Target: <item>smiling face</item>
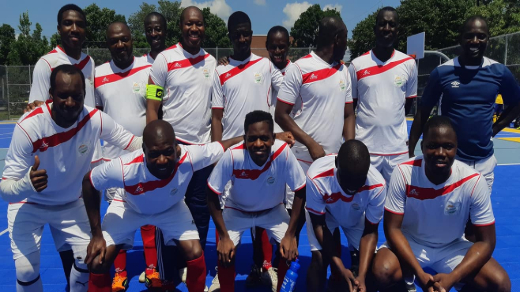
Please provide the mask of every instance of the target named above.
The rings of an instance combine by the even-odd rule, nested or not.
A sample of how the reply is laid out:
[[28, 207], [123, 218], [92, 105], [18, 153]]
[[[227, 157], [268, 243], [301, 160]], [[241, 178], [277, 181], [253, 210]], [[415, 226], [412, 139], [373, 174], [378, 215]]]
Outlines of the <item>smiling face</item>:
[[61, 72], [57, 72], [55, 84], [55, 88], [51, 88], [49, 92], [53, 101], [53, 117], [56, 123], [62, 127], [66, 127], [77, 120], [80, 114], [83, 109], [85, 93], [84, 81], [80, 74], [69, 74]]
[[78, 12], [74, 10], [68, 10], [63, 13], [61, 23], [59, 23], [57, 28], [60, 35], [62, 45], [71, 48], [81, 48], [85, 40], [86, 26], [86, 22], [82, 15]]
[[424, 156], [426, 170], [427, 174], [443, 176], [449, 175], [452, 166], [454, 162], [457, 149], [457, 138], [455, 132], [452, 128], [445, 126], [440, 126], [435, 128], [431, 128], [425, 135], [424, 139], [421, 144], [422, 151]]
[[151, 174], [160, 179], [166, 179], [173, 173], [178, 158], [177, 155], [177, 145], [174, 136], [168, 135], [159, 130], [153, 138], [148, 141], [144, 141], [143, 145], [143, 149], [146, 159], [146, 165]]
[[193, 8], [189, 8], [184, 11], [184, 15], [181, 19], [180, 27], [181, 29], [184, 49], [189, 52], [197, 53], [199, 51], [205, 36], [205, 30], [204, 19], [201, 11], [194, 7]]
[[165, 23], [159, 16], [155, 15], [150, 15], [145, 21], [145, 34], [147, 42], [150, 46], [153, 51], [159, 51], [165, 48], [166, 30]]
[[271, 148], [274, 143], [274, 133], [270, 129], [268, 122], [258, 122], [250, 125], [244, 136], [245, 142], [246, 147], [253, 161], [257, 165], [261, 166], [265, 164], [269, 157], [271, 152]]
[[462, 48], [465, 59], [468, 63], [475, 64], [480, 64], [486, 50], [489, 38], [489, 31], [486, 23], [482, 20], [477, 18], [466, 23], [463, 30], [461, 37], [460, 44]]
[[110, 52], [113, 60], [117, 66], [121, 68], [125, 68], [129, 66], [133, 60], [133, 44], [131, 34], [129, 28], [125, 25], [121, 23], [117, 23], [110, 25], [107, 31], [107, 45]]
[[276, 32], [269, 37], [266, 43], [266, 47], [268, 51], [270, 59], [278, 68], [285, 68], [287, 61], [287, 56], [289, 49], [289, 39], [287, 35], [281, 32]]
[[398, 28], [397, 13], [394, 11], [384, 11], [378, 15], [378, 20], [377, 18], [376, 24], [374, 28], [374, 32], [376, 37], [376, 45], [380, 47], [392, 47], [397, 38], [398, 32]]

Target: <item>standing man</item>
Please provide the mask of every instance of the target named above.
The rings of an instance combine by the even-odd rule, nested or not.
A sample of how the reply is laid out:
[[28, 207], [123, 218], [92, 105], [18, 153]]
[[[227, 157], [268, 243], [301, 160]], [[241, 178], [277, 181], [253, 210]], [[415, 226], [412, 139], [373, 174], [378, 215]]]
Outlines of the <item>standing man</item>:
[[157, 12], [150, 12], [145, 18], [144, 22], [145, 32], [145, 36], [147, 41], [150, 46], [150, 52], [145, 55], [147, 59], [149, 64], [153, 64], [154, 61], [158, 55], [160, 53], [166, 49], [166, 43], [165, 45], [166, 38], [167, 22], [163, 15]]
[[[410, 135], [409, 153], [410, 157], [414, 157], [414, 150], [433, 107], [439, 102], [440, 114], [449, 117], [458, 136], [458, 144], [457, 159], [469, 165], [482, 174], [491, 190], [494, 179], [494, 169], [497, 163], [494, 154], [492, 138], [504, 128], [509, 125], [512, 120], [520, 115], [520, 87], [512, 74], [506, 66], [484, 56], [489, 37], [489, 30], [486, 22], [481, 16], [475, 16], [468, 19], [462, 27], [460, 37], [460, 44], [463, 50], [460, 56], [441, 65], [432, 71], [413, 122]], [[508, 107], [493, 125], [494, 104], [497, 94], [501, 94], [505, 103]]]
[[[136, 136], [141, 136], [146, 123], [146, 87], [151, 66], [146, 57], [137, 58], [133, 57], [133, 44], [130, 29], [125, 23], [116, 22], [109, 25], [106, 34], [107, 46], [112, 56], [112, 60], [97, 67], [95, 73], [95, 94], [98, 107], [114, 119], [119, 124]], [[145, 275], [149, 287], [161, 286], [159, 274], [156, 270], [157, 266], [157, 253], [155, 241], [155, 226], [147, 225], [141, 227], [146, 266]], [[112, 292], [125, 291], [128, 286], [128, 281], [126, 267], [126, 250], [122, 249], [114, 262], [115, 273], [112, 285]], [[103, 146], [103, 158], [106, 162], [116, 158], [128, 152], [106, 142]], [[124, 192], [124, 189], [110, 188], [105, 191], [105, 199], [111, 203], [114, 198], [115, 194]]]
[[54, 69], [50, 77], [50, 95], [53, 100], [21, 117], [13, 133], [12, 141], [6, 157], [2, 181], [0, 185], [0, 194], [5, 201], [11, 203], [8, 208], [8, 222], [17, 279], [16, 291], [43, 291], [39, 273], [40, 261], [40, 243], [44, 225], [49, 224], [57, 250], [62, 250], [64, 245], [72, 248], [74, 255], [74, 266], [70, 272], [70, 291], [87, 291], [88, 268], [84, 262], [87, 246], [90, 238], [88, 220], [81, 194], [81, 177], [89, 170], [96, 142], [102, 139], [123, 149], [135, 150], [141, 148], [141, 140], [125, 130], [108, 116], [96, 109], [83, 105], [86, 91], [85, 78], [80, 70], [72, 65], [60, 65]]
[[394, 44], [397, 39], [399, 24], [399, 19], [395, 9], [391, 7], [384, 7], [377, 13], [374, 33], [376, 37], [376, 45], [372, 50], [353, 60], [349, 68], [352, 85], [352, 93], [355, 109], [357, 105], [356, 126], [356, 139], [362, 141], [367, 147], [370, 153], [371, 163], [383, 176], [388, 183], [394, 167], [401, 162], [408, 159], [406, 112], [410, 109], [417, 94], [417, 68], [414, 59], [401, 52], [394, 49]]

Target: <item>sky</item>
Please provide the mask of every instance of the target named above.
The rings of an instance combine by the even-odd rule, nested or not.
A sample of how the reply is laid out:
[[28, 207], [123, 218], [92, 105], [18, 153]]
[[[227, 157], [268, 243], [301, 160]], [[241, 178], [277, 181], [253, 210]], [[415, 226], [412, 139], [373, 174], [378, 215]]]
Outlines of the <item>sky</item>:
[[[271, 27], [280, 24], [290, 29], [301, 13], [314, 4], [319, 4], [323, 8], [335, 8], [341, 12], [341, 16], [348, 28], [350, 38], [352, 30], [358, 22], [362, 20], [371, 13], [384, 6], [390, 6], [397, 7], [401, 0], [365, 0], [361, 1], [347, 0], [296, 1], [292, 0], [181, 0], [183, 7], [194, 5], [200, 8], [210, 7], [211, 11], [227, 22], [228, 17], [235, 11], [243, 11], [250, 16], [254, 34], [266, 34]], [[12, 26], [18, 35], [19, 18], [23, 11], [28, 11], [30, 20], [33, 24], [32, 29], [36, 23], [41, 23], [43, 30], [43, 34], [49, 38], [56, 30], [57, 22], [57, 13], [62, 6], [71, 2], [73, 0], [22, 0], [16, 1], [0, 0], [0, 8], [0, 24], [6, 23]], [[139, 10], [139, 6], [144, 0], [106, 0], [102, 1], [83, 0], [72, 2], [83, 8], [95, 2], [98, 6], [114, 9], [116, 13], [125, 15], [127, 19], [132, 14]], [[145, 1], [150, 4], [157, 4], [157, 0]]]

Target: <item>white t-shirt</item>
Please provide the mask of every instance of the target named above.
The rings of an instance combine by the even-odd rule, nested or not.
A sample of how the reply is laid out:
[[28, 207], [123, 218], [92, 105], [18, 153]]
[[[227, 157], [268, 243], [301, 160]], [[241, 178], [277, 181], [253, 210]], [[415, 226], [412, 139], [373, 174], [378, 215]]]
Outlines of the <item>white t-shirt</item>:
[[414, 59], [399, 51], [395, 50], [390, 59], [385, 62], [380, 61], [371, 50], [352, 61], [349, 69], [352, 85], [352, 97], [357, 100], [356, 129], [356, 139], [362, 141], [369, 150], [370, 154], [379, 155], [396, 155], [408, 153], [408, 148], [407, 144], [408, 138], [407, 125], [405, 117], [405, 98], [415, 98], [417, 94], [417, 67]]
[[447, 181], [439, 185], [435, 185], [428, 180], [425, 173], [425, 164], [422, 155], [398, 165], [394, 170], [389, 185], [385, 209], [390, 212], [404, 216], [402, 224], [402, 231], [419, 243], [431, 247], [442, 247], [462, 236], [468, 219], [476, 226], [493, 225], [495, 221], [492, 209], [489, 189], [483, 176], [470, 167], [456, 160], [451, 169], [451, 174]]
[[52, 70], [60, 65], [67, 64], [73, 65], [82, 71], [85, 77], [86, 92], [84, 104], [90, 107], [95, 107], [94, 88], [94, 78], [95, 64], [93, 59], [82, 52], [80, 59], [77, 60], [67, 55], [63, 49], [58, 45], [56, 48], [40, 58], [34, 68], [29, 99], [30, 104], [36, 100], [43, 101], [50, 99], [49, 90], [51, 86], [50, 81]]
[[[337, 153], [342, 142], [345, 103], [352, 103], [350, 79], [347, 66], [336, 62], [329, 64], [320, 58], [313, 52], [310, 54], [289, 65], [285, 75], [283, 84], [278, 94], [278, 102], [283, 102], [294, 106], [292, 116], [297, 125], [323, 147], [326, 154]], [[292, 149], [297, 159], [312, 164], [312, 159], [306, 146], [297, 141]]]
[[362, 219], [364, 223], [365, 218], [373, 224], [379, 223], [383, 216], [386, 193], [385, 181], [381, 174], [372, 166], [370, 166], [365, 185], [359, 189], [357, 193], [353, 195], [348, 195], [344, 193], [338, 181], [336, 174], [335, 160], [338, 155], [328, 155], [317, 160], [312, 164], [307, 173], [307, 184], [306, 207], [307, 211], [319, 215], [332, 216], [341, 227], [348, 228], [355, 228]]
[[101, 139], [123, 148], [127, 148], [135, 137], [118, 124], [106, 114], [98, 110], [85, 106], [76, 123], [68, 128], [63, 128], [57, 125], [51, 117], [51, 109], [52, 103], [45, 104], [22, 116], [19, 120], [14, 130], [11, 144], [6, 156], [3, 179], [22, 179], [34, 164], [34, 156], [38, 155], [40, 162], [39, 170], [45, 169], [48, 176], [47, 188], [39, 193], [35, 193], [24, 201], [46, 205], [59, 205], [69, 203], [76, 200], [80, 197], [83, 176], [89, 171], [95, 145]]
[[122, 188], [125, 190], [122, 198], [118, 192], [114, 199], [124, 201], [135, 211], [142, 214], [158, 214], [170, 208], [178, 202], [183, 200], [190, 181], [194, 172], [206, 167], [216, 162], [221, 158], [224, 152], [223, 146], [218, 141], [203, 145], [189, 145], [191, 146], [179, 145], [181, 148], [181, 154], [173, 172], [168, 179], [159, 179], [152, 175], [146, 166], [146, 159], [142, 150], [138, 150], [120, 157], [93, 169], [90, 177], [92, 185], [98, 190], [108, 189], [113, 187]]
[[[133, 62], [129, 67], [122, 69], [117, 67], [113, 61], [108, 62], [97, 67], [95, 72], [96, 74], [94, 85], [95, 89], [96, 104], [102, 107], [104, 112], [110, 116], [119, 124], [136, 136], [142, 136], [144, 128], [146, 124], [146, 86], [148, 82], [149, 73], [151, 66], [148, 62], [146, 57], [134, 58]], [[106, 142], [103, 146], [103, 157], [106, 159], [114, 159], [128, 152]]]
[[150, 72], [150, 76], [154, 84], [164, 87], [165, 93], [162, 103], [163, 105], [163, 119], [172, 125], [175, 131], [176, 139], [184, 143], [191, 144], [201, 144], [210, 142], [211, 108], [212, 80], [216, 63], [215, 58], [202, 49], [194, 56], [183, 49], [180, 43], [163, 51], [157, 56]]
[[208, 185], [211, 190], [220, 195], [225, 191], [226, 184], [231, 181], [232, 186], [226, 199], [224, 207], [237, 209], [241, 211], [252, 212], [260, 211], [270, 209], [284, 202], [286, 185], [287, 184], [291, 190], [297, 191], [305, 186], [305, 175], [298, 162], [287, 144], [279, 140], [275, 140], [274, 144], [271, 148], [271, 156], [262, 166], [258, 166], [251, 158], [243, 142], [227, 150], [222, 158], [218, 162], [208, 180]]
[[252, 53], [251, 56], [243, 61], [239, 61], [229, 58], [229, 64], [224, 66], [217, 66], [214, 78], [212, 100], [212, 109], [224, 109], [222, 122], [223, 128], [222, 139], [224, 140], [239, 136], [244, 135], [244, 124], [245, 116], [250, 112], [257, 110], [262, 110], [270, 113], [270, 108], [273, 103], [272, 98], [272, 86], [274, 90], [279, 90], [283, 80], [283, 76], [280, 72], [269, 59], [260, 57]]

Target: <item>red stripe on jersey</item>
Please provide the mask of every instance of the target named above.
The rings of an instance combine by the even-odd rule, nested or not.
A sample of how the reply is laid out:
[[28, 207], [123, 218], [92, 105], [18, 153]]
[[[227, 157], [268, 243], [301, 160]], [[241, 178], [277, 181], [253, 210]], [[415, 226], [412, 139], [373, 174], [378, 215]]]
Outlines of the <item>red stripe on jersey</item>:
[[314, 82], [326, 79], [335, 74], [339, 69], [342, 65], [341, 63], [336, 65], [331, 68], [327, 68], [307, 73], [302, 75], [302, 83], [305, 84]]
[[406, 184], [406, 196], [412, 198], [418, 199], [419, 200], [423, 200], [434, 199], [441, 196], [448, 194], [452, 192], [457, 188], [461, 186], [466, 182], [479, 175], [478, 173], [475, 173], [461, 180], [450, 185], [445, 186], [442, 188], [437, 190], [432, 188], [424, 188], [410, 185]]
[[228, 81], [228, 80], [244, 71], [255, 64], [263, 59], [264, 58], [259, 58], [259, 59], [247, 62], [247, 63], [238, 66], [226, 72], [219, 76], [220, 81], [221, 85], [225, 85], [223, 84]]
[[43, 108], [41, 107], [39, 107], [35, 109], [20, 122], [21, 123], [27, 119], [28, 119], [39, 114], [43, 114]]
[[287, 145], [285, 142], [270, 158], [270, 159], [265, 165], [262, 169], [258, 170], [259, 169], [233, 169], [233, 174], [236, 178], [241, 179], [245, 179], [256, 180], [263, 173], [269, 169], [272, 163], [282, 152], [286, 147]]
[[319, 174], [312, 178], [313, 179], [324, 177], [333, 176], [334, 174], [334, 168], [331, 169]]
[[362, 53], [362, 56], [370, 54], [371, 51], [367, 51], [369, 52], [365, 52], [363, 55]]
[[150, 181], [141, 183], [141, 182], [135, 185], [127, 186], [124, 187], [126, 191], [127, 192], [133, 195], [140, 195], [154, 190], [158, 188], [162, 188], [169, 184], [171, 181], [175, 176], [179, 166], [183, 163], [186, 158], [188, 153], [186, 152], [182, 158], [177, 163], [172, 174], [166, 179], [162, 180]]
[[188, 58], [183, 60], [171, 62], [172, 63], [168, 63], [168, 71], [170, 71], [185, 68], [192, 66], [193, 66], [199, 63], [210, 56], [210, 54], [205, 54], [207, 55], [200, 56], [193, 58]]
[[[83, 70], [85, 66], [89, 63], [90, 59], [90, 56], [87, 55], [81, 62], [77, 64], [73, 64], [73, 66], [80, 70]], [[51, 71], [55, 70], [53, 69], [55, 68], [51, 68]]]
[[37, 151], [44, 152], [50, 147], [55, 147], [72, 139], [89, 121], [98, 111], [97, 109], [94, 109], [78, 123], [78, 125], [74, 128], [65, 132], [57, 133], [49, 137], [44, 137], [33, 142], [33, 154]]
[[401, 163], [401, 165], [410, 165], [420, 167], [422, 164], [422, 159], [417, 159], [413, 160]]
[[123, 164], [125, 165], [129, 165], [137, 163], [143, 163], [144, 161], [144, 154], [141, 154], [141, 155], [135, 158], [131, 161], [127, 163]]
[[48, 54], [52, 54], [57, 53], [59, 52], [55, 49], [53, 49], [53, 50], [47, 53]]
[[380, 65], [362, 69], [356, 72], [357, 80], [361, 80], [363, 78], [372, 76], [380, 74], [385, 72], [409, 60], [415, 60], [409, 57], [404, 59], [392, 62], [386, 65]]
[[357, 191], [358, 193], [364, 191], [371, 190], [379, 187], [383, 187], [385, 185], [381, 184], [378, 184], [374, 185], [364, 186], [358, 189]]
[[332, 204], [340, 200], [344, 202], [350, 202], [353, 200], [354, 196], [352, 196], [346, 197], [341, 194], [341, 192], [335, 192], [337, 193], [332, 193], [329, 195], [324, 195], [323, 198], [326, 204]]
[[177, 44], [173, 45], [172, 46], [165, 49], [164, 51], [165, 51], [177, 48]]
[[307, 55], [300, 58], [301, 59], [305, 59], [310, 58], [313, 56], [310, 54]]
[[233, 148], [232, 149], [232, 150], [236, 150], [245, 149], [245, 147], [243, 143]]
[[147, 68], [151, 67], [151, 65], [146, 65], [141, 67], [135, 68], [133, 68], [125, 72], [115, 73], [103, 76], [96, 77], [94, 80], [94, 87], [97, 88], [100, 86], [114, 82], [121, 80], [125, 78], [133, 75]]

